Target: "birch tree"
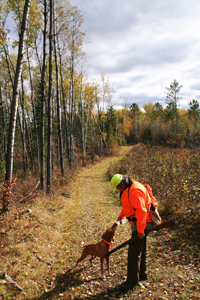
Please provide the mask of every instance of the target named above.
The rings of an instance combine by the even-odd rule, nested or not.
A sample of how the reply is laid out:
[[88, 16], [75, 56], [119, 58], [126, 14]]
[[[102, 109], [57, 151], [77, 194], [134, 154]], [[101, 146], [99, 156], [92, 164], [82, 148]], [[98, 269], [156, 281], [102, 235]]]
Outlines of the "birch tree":
[[69, 40], [68, 38], [69, 46], [69, 62], [70, 68], [69, 66], [70, 74], [70, 86], [69, 97], [68, 108], [69, 112], [68, 116], [68, 131], [67, 129], [68, 135], [68, 162], [70, 169], [72, 165], [73, 148], [74, 144], [73, 129], [74, 124], [75, 102], [75, 84], [74, 84], [76, 72], [75, 71], [76, 66], [83, 56], [83, 54], [81, 48], [82, 46], [84, 33], [80, 32], [80, 28], [82, 24], [82, 17], [78, 9], [74, 8], [72, 16], [72, 20], [70, 22], [71, 24], [69, 28]]
[[49, 18], [50, 22], [49, 33], [49, 78], [48, 97], [48, 126], [47, 145], [47, 183], [46, 192], [49, 193], [51, 192], [52, 174], [52, 125], [52, 68], [52, 64], [53, 44], [53, 0], [49, 0], [49, 5], [50, 11]]
[[[12, 99], [10, 116], [9, 127], [7, 145], [6, 167], [5, 181], [10, 182], [11, 184], [13, 177], [13, 166], [14, 146], [16, 122], [16, 120], [18, 103], [19, 89], [19, 85], [21, 73], [22, 65], [24, 50], [24, 43], [26, 31], [28, 17], [30, 6], [30, 0], [26, 0], [25, 3], [23, 12], [23, 16], [20, 33], [19, 38], [18, 54], [13, 88], [13, 95]], [[3, 211], [4, 211], [8, 210], [9, 204], [9, 197], [4, 197], [3, 206]]]
[[41, 113], [40, 132], [40, 179], [41, 189], [45, 189], [46, 185], [45, 166], [45, 136], [44, 129], [45, 109], [45, 87], [46, 61], [46, 54], [47, 56], [46, 50], [47, 30], [47, 1], [43, 0], [43, 4], [44, 10], [43, 12], [44, 18], [43, 41], [43, 45], [42, 64], [41, 80], [40, 82], [41, 94], [40, 98], [41, 106]]
[[[63, 137], [61, 121], [61, 105], [60, 94], [59, 75], [59, 68], [58, 61], [57, 48], [56, 37], [58, 34], [56, 31], [56, 22], [54, 20], [54, 38], [53, 36], [54, 50], [55, 67], [56, 71], [56, 94], [57, 112], [57, 120], [58, 132], [59, 150], [59, 156], [61, 171], [62, 174], [64, 174], [64, 166], [63, 147]], [[54, 19], [55, 20], [56, 19], [55, 12], [55, 7], [53, 11], [54, 13]]]

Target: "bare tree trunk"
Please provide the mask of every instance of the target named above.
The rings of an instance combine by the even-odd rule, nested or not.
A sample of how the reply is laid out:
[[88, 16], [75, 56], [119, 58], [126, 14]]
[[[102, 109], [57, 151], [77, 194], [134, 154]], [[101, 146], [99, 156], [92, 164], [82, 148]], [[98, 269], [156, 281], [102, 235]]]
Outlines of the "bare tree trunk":
[[21, 75], [21, 85], [22, 89], [21, 96], [21, 102], [22, 116], [20, 124], [21, 122], [21, 132], [23, 148], [23, 160], [24, 172], [26, 172], [28, 168], [28, 162], [27, 153], [25, 137], [25, 132], [26, 128], [25, 124], [25, 120], [24, 103], [24, 88], [23, 79]]
[[[10, 118], [8, 135], [7, 146], [6, 167], [5, 181], [12, 181], [13, 173], [13, 167], [14, 147], [15, 135], [16, 121], [18, 102], [18, 96], [19, 86], [23, 56], [24, 46], [24, 41], [26, 30], [28, 16], [29, 12], [30, 4], [30, 0], [26, 0], [24, 6], [23, 17], [20, 35], [19, 42], [18, 55], [16, 69], [14, 82], [13, 89], [13, 94], [11, 107]], [[5, 211], [8, 210], [9, 205], [9, 201], [8, 197], [4, 197], [5, 201], [3, 199], [3, 209], [1, 210]]]
[[83, 104], [83, 100], [81, 100], [81, 119], [82, 135], [82, 147], [84, 157], [86, 154], [87, 136], [87, 132], [88, 120], [88, 115], [87, 115]]
[[44, 0], [44, 21], [43, 40], [43, 60], [41, 78], [41, 114], [40, 135], [40, 179], [41, 189], [45, 189], [46, 185], [45, 170], [45, 137], [44, 130], [45, 110], [45, 80], [46, 60], [46, 46], [47, 26], [47, 4], [46, 0]]
[[26, 136], [27, 141], [26, 145], [27, 149], [27, 153], [30, 160], [30, 164], [33, 168], [34, 165], [33, 160], [33, 149], [32, 151], [33, 140], [31, 127], [30, 123], [31, 124], [30, 118], [31, 119], [29, 115], [28, 110], [26, 110], [26, 117], [24, 121], [25, 121], [26, 133], [27, 133]]
[[[35, 50], [36, 56], [38, 63], [39, 69], [40, 67], [40, 71], [42, 74], [42, 64], [39, 57], [38, 50], [37, 41], [37, 37], [35, 37], [34, 40]], [[44, 12], [44, 22], [45, 24], [46, 17]], [[44, 8], [46, 4], [46, 1], [44, 0]], [[45, 11], [45, 8], [44, 9]], [[44, 44], [44, 41], [43, 42]]]
[[[54, 24], [54, 55], [55, 59], [56, 75], [56, 89], [57, 107], [57, 113], [58, 131], [58, 135], [59, 153], [60, 154], [59, 157], [60, 161], [61, 173], [64, 174], [64, 167], [63, 148], [63, 138], [61, 123], [61, 104], [59, 90], [59, 75], [58, 68], [57, 49], [55, 34], [56, 35], [55, 25], [55, 21]], [[55, 15], [54, 18], [55, 20]]]
[[126, 105], [125, 103], [124, 108], [122, 111], [122, 137], [121, 137], [122, 139], [121, 142], [123, 146], [124, 140], [124, 126], [126, 115]]
[[35, 112], [34, 97], [33, 90], [34, 92], [32, 77], [31, 71], [30, 60], [28, 49], [27, 47], [27, 58], [29, 74], [29, 77], [31, 89], [31, 100], [32, 108], [33, 118], [34, 130], [33, 135], [35, 147], [37, 161], [36, 168], [37, 168], [39, 160], [39, 149], [38, 134], [38, 130], [37, 125]]
[[175, 108], [176, 120], [176, 131], [175, 135], [176, 143], [176, 147], [178, 147], [178, 113], [177, 100], [176, 93], [174, 99], [175, 104]]
[[[10, 79], [12, 86], [12, 88], [14, 88], [14, 84], [12, 76], [12, 71], [13, 70], [14, 73], [14, 67], [11, 60], [9, 55], [5, 47], [4, 48], [5, 56], [8, 69], [8, 71]], [[22, 143], [24, 148], [22, 149], [25, 149], [24, 144], [25, 138], [24, 140], [23, 133], [23, 129], [22, 122], [23, 118], [21, 116], [19, 111], [19, 107], [17, 107], [17, 113], [19, 120], [19, 125], [21, 133], [22, 139]], [[22, 96], [23, 94], [23, 82], [21, 78], [22, 84]], [[32, 162], [31, 152], [30, 150], [29, 154], [30, 153], [31, 160]], [[26, 120], [24, 117], [24, 122], [26, 122]], [[9, 109], [8, 107], [8, 103], [7, 105], [7, 109]], [[22, 107], [22, 112], [23, 110], [23, 105]], [[24, 152], [23, 150], [23, 154], [24, 156]], [[12, 68], [12, 70], [10, 69]], [[22, 76], [21, 77], [22, 79]]]
[[18, 54], [17, 63], [14, 82], [13, 91], [13, 96], [12, 100], [10, 118], [9, 127], [8, 138], [7, 149], [6, 170], [5, 180], [12, 180], [13, 172], [13, 165], [14, 147], [15, 133], [16, 123], [16, 119], [18, 103], [18, 96], [19, 86], [21, 71], [21, 67], [23, 58], [24, 42], [25, 35], [28, 16], [30, 4], [30, 0], [26, 0], [25, 2], [23, 16], [21, 31], [20, 36]]
[[2, 126], [3, 142], [3, 153], [5, 157], [6, 154], [6, 136], [5, 121], [4, 108], [3, 103], [1, 91], [1, 83], [0, 85], [0, 103], [2, 115]]
[[102, 132], [100, 127], [95, 118], [94, 114], [93, 114], [90, 106], [88, 103], [88, 107], [93, 118], [97, 127], [99, 132], [101, 136], [101, 138], [103, 142], [105, 148], [107, 148], [106, 142], [103, 136], [103, 132]]
[[73, 113], [74, 95], [74, 45], [74, 41], [72, 41], [72, 45], [71, 62], [70, 73], [71, 77], [70, 84], [70, 88], [69, 105], [69, 117], [68, 130], [69, 152], [68, 161], [69, 167], [71, 170], [72, 160], [72, 152], [73, 134], [72, 130], [73, 118]]
[[82, 142], [82, 148], [83, 156], [87, 155], [86, 154], [87, 136], [88, 119], [88, 115], [86, 111], [83, 98], [84, 98], [83, 92], [82, 79], [82, 74], [81, 76], [81, 80], [80, 97], [80, 102], [81, 112], [79, 117], [80, 119], [81, 124]]
[[115, 136], [118, 143], [118, 122], [119, 124], [118, 115], [118, 110], [116, 110], [116, 119], [115, 132]]
[[123, 145], [124, 131], [124, 112], [122, 112], [122, 130], [121, 143]]
[[49, 39], [49, 82], [48, 101], [48, 133], [47, 140], [48, 138], [47, 151], [47, 187], [46, 192], [49, 193], [51, 192], [52, 174], [52, 126], [52, 61], [53, 41], [53, 0], [49, 0], [50, 12], [50, 20]]
[[75, 57], [75, 45], [76, 25], [76, 20], [73, 20], [74, 23], [72, 27], [71, 37], [70, 52], [71, 50], [70, 65], [70, 86], [69, 105], [69, 109], [68, 128], [68, 144], [69, 148], [68, 153], [68, 160], [69, 168], [71, 168], [72, 162], [73, 142], [73, 131], [74, 111], [74, 77]]
[[63, 148], [67, 148], [67, 155], [69, 158], [69, 151], [68, 134], [68, 120], [66, 106], [66, 98], [64, 90], [64, 86], [62, 70], [62, 57], [59, 45], [59, 41], [58, 39], [58, 44], [59, 58], [59, 62], [60, 68], [59, 73], [60, 71], [61, 87], [61, 92], [63, 104], [64, 114], [64, 125], [65, 141], [66, 141], [64, 145], [66, 146]]

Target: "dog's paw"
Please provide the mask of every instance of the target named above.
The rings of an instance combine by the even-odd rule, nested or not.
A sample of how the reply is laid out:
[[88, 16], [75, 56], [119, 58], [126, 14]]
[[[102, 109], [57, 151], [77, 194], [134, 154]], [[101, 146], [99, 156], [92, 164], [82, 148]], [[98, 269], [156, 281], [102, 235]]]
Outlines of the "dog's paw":
[[108, 273], [108, 276], [113, 276], [113, 273]]
[[106, 278], [106, 276], [104, 275], [100, 277], [102, 278], [100, 279], [105, 280]]

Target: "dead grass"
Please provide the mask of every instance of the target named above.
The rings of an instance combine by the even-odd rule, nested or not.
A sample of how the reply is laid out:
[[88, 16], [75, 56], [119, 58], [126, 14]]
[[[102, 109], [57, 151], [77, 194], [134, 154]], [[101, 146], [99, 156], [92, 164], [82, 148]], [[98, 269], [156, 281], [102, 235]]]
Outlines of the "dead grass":
[[[178, 275], [180, 262], [175, 261], [170, 246], [171, 235], [169, 230], [163, 235], [158, 234], [158, 244], [156, 234], [149, 238], [150, 243], [149, 264], [150, 274], [149, 281], [144, 285], [126, 293], [120, 293], [117, 287], [126, 277], [127, 252], [126, 248], [111, 255], [111, 269], [113, 276], [109, 277], [104, 281], [100, 280], [100, 264], [98, 258], [94, 262], [94, 267], [91, 268], [86, 260], [78, 268], [74, 269], [76, 261], [81, 254], [83, 244], [99, 241], [104, 230], [115, 222], [120, 210], [118, 195], [113, 193], [109, 182], [106, 177], [107, 169], [111, 162], [116, 163], [118, 159], [129, 151], [131, 147], [124, 147], [121, 155], [104, 159], [93, 166], [87, 167], [77, 174], [76, 180], [71, 181], [70, 185], [59, 189], [52, 197], [41, 196], [36, 198], [34, 202], [12, 207], [8, 214], [0, 217], [2, 246], [0, 251], [0, 270], [4, 271], [14, 279], [23, 288], [23, 292], [17, 292], [6, 285], [4, 281], [0, 279], [0, 294], [3, 294], [5, 299], [27, 299], [31, 300], [48, 299], [157, 299], [189, 299], [198, 300], [199, 291], [195, 280], [199, 280], [198, 273], [192, 261], [193, 270], [181, 268], [180, 281]], [[127, 223], [118, 227], [115, 236], [115, 246], [130, 238], [130, 229]], [[181, 285], [185, 286], [182, 298], [179, 290]], [[25, 208], [30, 210], [23, 214]], [[177, 282], [177, 287], [173, 284]]]

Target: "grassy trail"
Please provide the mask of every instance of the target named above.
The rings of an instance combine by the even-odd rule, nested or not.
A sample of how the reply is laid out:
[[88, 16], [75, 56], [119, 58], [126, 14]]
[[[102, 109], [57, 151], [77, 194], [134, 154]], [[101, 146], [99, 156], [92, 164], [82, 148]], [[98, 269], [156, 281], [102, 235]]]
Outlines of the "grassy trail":
[[[91, 231], [94, 235], [94, 238], [98, 237], [99, 233], [101, 235], [103, 230], [114, 223], [119, 213], [120, 208], [116, 210], [116, 201], [113, 200], [113, 194], [111, 186], [109, 182], [106, 177], [106, 173], [110, 163], [118, 161], [116, 157], [104, 159], [99, 163], [82, 171], [81, 173], [77, 175], [76, 181], [71, 186], [72, 194], [70, 199], [71, 205], [68, 207], [66, 206], [67, 211], [69, 208], [72, 214], [77, 217], [77, 222], [83, 229], [83, 238], [86, 233], [87, 237], [87, 230], [90, 234], [90, 240], [91, 238]], [[124, 147], [120, 154], [120, 158], [127, 153], [132, 147]]]

